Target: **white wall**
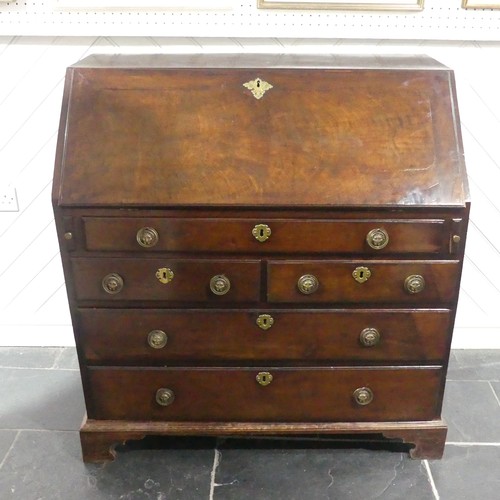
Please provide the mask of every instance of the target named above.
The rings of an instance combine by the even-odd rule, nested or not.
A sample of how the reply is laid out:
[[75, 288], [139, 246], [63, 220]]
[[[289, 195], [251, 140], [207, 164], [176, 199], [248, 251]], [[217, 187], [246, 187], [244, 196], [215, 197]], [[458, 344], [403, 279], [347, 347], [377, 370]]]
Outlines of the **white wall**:
[[[246, 37], [357, 38], [371, 39], [456, 40], [500, 40], [500, 10], [484, 9], [465, 9], [461, 7], [462, 0], [425, 0], [423, 11], [382, 10], [337, 10], [257, 9], [258, 0], [50, 0], [10, 1], [0, 0], [0, 33], [7, 35], [68, 36], [141, 36]], [[370, 3], [362, 0], [354, 0], [350, 3]], [[409, 0], [415, 6], [418, 0]], [[329, 0], [338, 4], [340, 0]]]
[[73, 341], [50, 200], [51, 180], [65, 67], [92, 52], [311, 52], [334, 53], [426, 53], [454, 69], [456, 73], [463, 134], [473, 202], [454, 343], [454, 348], [500, 348], [500, 285], [496, 270], [500, 268], [500, 101], [499, 42], [420, 42], [416, 41], [274, 38], [257, 38], [69, 37], [0, 37], [0, 210], [3, 194], [13, 187], [17, 190], [18, 211], [0, 211], [0, 345], [71, 345]]

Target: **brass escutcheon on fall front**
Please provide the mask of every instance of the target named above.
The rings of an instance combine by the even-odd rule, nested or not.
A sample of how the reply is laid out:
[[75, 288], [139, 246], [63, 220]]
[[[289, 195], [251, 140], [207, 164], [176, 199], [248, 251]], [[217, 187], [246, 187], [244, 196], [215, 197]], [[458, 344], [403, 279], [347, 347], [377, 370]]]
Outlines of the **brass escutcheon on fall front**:
[[243, 86], [250, 90], [253, 96], [257, 99], [261, 99], [267, 91], [273, 88], [274, 86], [258, 77], [255, 79], [250, 81], [243, 84]]

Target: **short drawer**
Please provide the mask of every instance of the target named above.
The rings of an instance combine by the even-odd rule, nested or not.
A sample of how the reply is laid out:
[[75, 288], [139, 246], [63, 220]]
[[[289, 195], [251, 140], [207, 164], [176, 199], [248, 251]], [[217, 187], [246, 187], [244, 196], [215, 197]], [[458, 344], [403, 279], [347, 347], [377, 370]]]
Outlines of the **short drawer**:
[[443, 373], [442, 367], [410, 368], [376, 368], [315, 368], [294, 369], [264, 367], [243, 369], [217, 368], [207, 369], [167, 368], [147, 369], [91, 368], [87, 371], [91, 390], [89, 418], [127, 420], [228, 421], [301, 421], [374, 421], [431, 420], [439, 415], [440, 390]]
[[284, 252], [319, 253], [353, 253], [375, 255], [397, 253], [422, 253], [435, 254], [448, 252], [450, 236], [445, 219], [430, 220], [339, 220], [207, 218], [84, 217], [86, 248], [92, 251], [119, 251], [180, 252], [275, 253]]
[[311, 260], [295, 261], [275, 260], [268, 263], [268, 301], [278, 303], [326, 303], [345, 303], [366, 302], [370, 303], [443, 304], [455, 302], [457, 296], [460, 272], [459, 261], [343, 261]]
[[166, 301], [218, 303], [227, 302], [254, 302], [259, 300], [260, 292], [260, 262], [249, 260], [219, 260], [179, 259], [175, 260], [148, 258], [124, 258], [120, 259], [106, 258], [72, 258], [71, 263], [75, 293], [78, 300], [143, 301]]
[[442, 361], [447, 354], [450, 324], [450, 311], [445, 309], [429, 310], [349, 310], [255, 310], [243, 311], [227, 310], [79, 309], [78, 314], [78, 336], [87, 362], [93, 364], [138, 364], [145, 365], [181, 363], [215, 364], [219, 361], [259, 365], [263, 361], [292, 361], [296, 363], [314, 360], [325, 362], [334, 361], [346, 364], [350, 361], [377, 362], [407, 362]]

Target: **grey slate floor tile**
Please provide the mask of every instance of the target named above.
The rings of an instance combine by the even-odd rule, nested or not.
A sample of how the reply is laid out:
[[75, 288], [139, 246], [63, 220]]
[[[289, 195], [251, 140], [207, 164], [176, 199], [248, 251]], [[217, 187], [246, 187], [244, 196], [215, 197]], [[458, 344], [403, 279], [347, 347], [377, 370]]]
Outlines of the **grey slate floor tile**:
[[63, 347], [60, 354], [56, 360], [54, 368], [59, 369], [74, 369], [78, 370], [79, 368], [78, 360], [76, 350], [76, 348], [72, 347]]
[[[0, 444], [0, 498], [29, 500], [132, 499], [209, 499], [212, 468], [214, 464], [216, 440], [212, 438], [150, 438], [118, 447], [117, 461], [105, 465], [83, 464], [77, 430], [85, 413], [75, 348], [0, 348], [0, 430]], [[374, 443], [355, 445], [360, 436], [322, 437], [317, 441], [296, 437], [292, 439], [220, 439], [218, 443], [213, 499], [255, 500], [380, 499], [435, 500], [423, 462], [409, 459], [404, 445], [386, 444], [380, 448], [373, 436], [368, 436]], [[443, 414], [449, 425], [448, 442], [500, 443], [500, 351], [452, 351]], [[487, 500], [497, 497], [500, 490], [500, 446], [458, 446], [447, 444], [443, 460], [429, 462], [440, 500]]]
[[79, 371], [0, 368], [0, 399], [1, 403], [0, 420], [0, 428], [7, 429], [34, 429], [75, 430], [79, 429], [85, 412], [80, 376]]
[[61, 348], [35, 347], [0, 347], [0, 367], [38, 368], [52, 368], [56, 359], [61, 353]]
[[5, 457], [11, 446], [14, 441], [18, 431], [12, 431], [0, 430], [0, 464], [2, 463]]
[[443, 416], [449, 427], [447, 438], [447, 442], [500, 442], [500, 408], [488, 382], [482, 381], [448, 381], [445, 390]]
[[496, 396], [497, 401], [499, 404], [500, 406], [500, 381], [498, 382], [497, 382], [493, 381], [495, 382], [490, 382], [492, 388]]
[[450, 380], [495, 380], [500, 381], [500, 357], [499, 350], [453, 350], [448, 371], [447, 378]]
[[498, 499], [500, 495], [500, 446], [447, 446], [442, 460], [429, 462], [430, 467], [435, 484], [441, 500], [489, 500]]
[[403, 497], [407, 500], [433, 500], [434, 498], [427, 474], [421, 461], [409, 459], [408, 454], [404, 453], [358, 449], [338, 449], [326, 447], [283, 447], [281, 440], [274, 449], [269, 441], [261, 448], [255, 441], [252, 447], [238, 448], [221, 445], [218, 450], [218, 465], [215, 476], [214, 499], [219, 500], [272, 500], [285, 499], [290, 500], [319, 499], [370, 499], [399, 500]]
[[80, 444], [77, 432], [22, 431], [2, 468], [0, 475], [0, 498], [21, 500], [75, 500], [128, 499], [183, 500], [208, 499], [214, 455], [213, 449], [170, 449], [120, 452], [118, 460], [104, 465], [84, 464], [81, 460]]

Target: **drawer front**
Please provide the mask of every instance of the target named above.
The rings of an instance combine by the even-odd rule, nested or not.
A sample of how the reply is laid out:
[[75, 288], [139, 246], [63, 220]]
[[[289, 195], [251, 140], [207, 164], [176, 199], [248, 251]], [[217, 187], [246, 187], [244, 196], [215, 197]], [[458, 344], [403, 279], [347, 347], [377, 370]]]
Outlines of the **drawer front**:
[[455, 302], [457, 296], [459, 280], [459, 261], [321, 261], [317, 260], [303, 261], [275, 261], [268, 262], [268, 302], [284, 302], [323, 303], [328, 302], [343, 303], [366, 302], [372, 303], [443, 304]]
[[[146, 369], [92, 368], [88, 370], [92, 407], [90, 418], [136, 420], [245, 421], [376, 421], [424, 420], [436, 418], [439, 413], [439, 396], [443, 370], [439, 367], [388, 369], [384, 368], [372, 369], [361, 368], [355, 369], [290, 369], [265, 367], [240, 369], [215, 368], [209, 369]], [[371, 392], [373, 399], [369, 404], [361, 405], [355, 402], [355, 390], [366, 388]], [[366, 402], [370, 393], [366, 390], [360, 397]], [[157, 396], [163, 396], [160, 400], [171, 405], [161, 406], [157, 401]], [[263, 384], [270, 381], [269, 373], [273, 380], [265, 387], [257, 381], [258, 376]], [[169, 389], [170, 393], [157, 393], [161, 389]]]
[[306, 253], [354, 253], [374, 255], [397, 253], [427, 253], [432, 254], [448, 252], [450, 236], [444, 220], [343, 220], [225, 219], [207, 218], [131, 218], [89, 217], [84, 219], [86, 246], [91, 251], [209, 252], [248, 253], [299, 252]]
[[[78, 300], [101, 300], [118, 301], [122, 300], [165, 301], [189, 301], [210, 303], [239, 302], [254, 302], [259, 300], [260, 290], [260, 262], [249, 260], [234, 261], [228, 260], [175, 260], [148, 258], [139, 259], [127, 258], [122, 259], [102, 258], [72, 258], [71, 262], [75, 292]], [[213, 293], [212, 286], [219, 294]], [[223, 281], [215, 278], [223, 276]], [[121, 285], [116, 283], [121, 280]]]
[[262, 311], [192, 310], [80, 309], [78, 313], [80, 339], [87, 362], [97, 364], [103, 363], [128, 364], [152, 364], [193, 362], [213, 364], [220, 360], [258, 364], [263, 361], [335, 360], [346, 364], [350, 361], [379, 362], [440, 361], [446, 357], [450, 320], [450, 310], [430, 310], [426, 311], [404, 310], [369, 311], [365, 310], [339, 311], [308, 311], [270, 310]]

